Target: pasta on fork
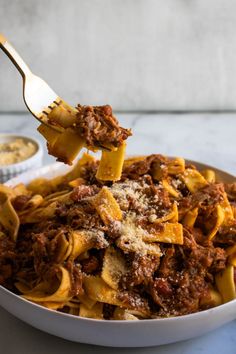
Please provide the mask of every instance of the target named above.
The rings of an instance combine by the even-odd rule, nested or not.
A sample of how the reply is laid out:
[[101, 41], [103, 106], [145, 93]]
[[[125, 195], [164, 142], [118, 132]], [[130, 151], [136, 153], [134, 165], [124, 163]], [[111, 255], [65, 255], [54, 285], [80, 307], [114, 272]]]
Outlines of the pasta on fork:
[[[115, 181], [120, 179], [125, 155], [126, 144], [125, 141], [131, 134], [131, 130], [120, 127], [116, 118], [114, 117], [111, 106], [107, 105], [103, 106], [83, 106], [79, 105], [74, 109], [63, 101], [55, 103], [42, 113], [46, 116], [47, 124], [41, 124], [38, 129], [47, 141], [48, 152], [59, 160], [67, 164], [71, 165], [73, 161], [83, 147], [93, 151], [102, 150], [101, 164], [97, 172], [97, 178], [101, 180]], [[45, 121], [44, 116], [41, 121]]]

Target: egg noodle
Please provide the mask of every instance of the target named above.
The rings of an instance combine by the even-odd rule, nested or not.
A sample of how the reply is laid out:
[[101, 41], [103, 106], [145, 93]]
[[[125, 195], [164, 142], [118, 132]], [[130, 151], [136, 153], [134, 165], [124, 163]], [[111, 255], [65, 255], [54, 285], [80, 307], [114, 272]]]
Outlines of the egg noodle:
[[[236, 235], [236, 185], [219, 182], [213, 170], [198, 171], [195, 166], [186, 164], [183, 158], [170, 159], [161, 155], [153, 155], [130, 158], [123, 161], [124, 151], [117, 153], [116, 157], [105, 151], [101, 163], [86, 153], [81, 157], [67, 174], [50, 179], [40, 178], [33, 180], [26, 186], [21, 183], [11, 188], [0, 184], [0, 284], [28, 300], [48, 308], [79, 316], [97, 319], [130, 320], [147, 319], [183, 315], [207, 309], [235, 299]], [[114, 173], [118, 165], [119, 171]]]
[[102, 152], [101, 160], [96, 177], [101, 180], [119, 180], [121, 175], [125, 155], [126, 145], [125, 141], [131, 134], [131, 130], [120, 127], [118, 120], [114, 117], [111, 106], [107, 105], [103, 106], [83, 106], [79, 105], [75, 108], [60, 100], [59, 102], [56, 101], [43, 112], [41, 120], [48, 124], [41, 124], [38, 128], [39, 133], [46, 139], [49, 154], [53, 155], [57, 160], [65, 163], [71, 165], [76, 157], [83, 147], [94, 152], [101, 150]]

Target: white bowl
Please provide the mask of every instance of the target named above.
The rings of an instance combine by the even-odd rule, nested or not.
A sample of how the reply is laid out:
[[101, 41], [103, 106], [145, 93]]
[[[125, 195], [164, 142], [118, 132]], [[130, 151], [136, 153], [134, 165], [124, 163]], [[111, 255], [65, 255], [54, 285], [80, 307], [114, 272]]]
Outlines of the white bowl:
[[41, 143], [37, 140], [38, 139], [28, 137], [23, 135], [15, 134], [0, 134], [0, 142], [3, 143], [7, 143], [13, 141], [18, 138], [20, 138], [28, 142], [31, 142], [36, 148], [36, 150], [34, 154], [30, 157], [20, 162], [14, 164], [8, 165], [0, 166], [0, 183], [3, 183], [10, 179], [23, 173], [29, 170], [37, 169], [42, 166], [43, 150]]
[[[236, 300], [227, 303], [211, 309], [188, 315], [177, 317], [150, 320], [130, 321], [113, 321], [89, 319], [62, 313], [42, 307], [29, 301], [28, 301], [0, 286], [0, 305], [12, 314], [29, 324], [41, 330], [65, 339], [77, 342], [114, 347], [140, 347], [153, 346], [171, 343], [192, 338], [204, 334], [209, 331], [213, 330], [236, 318]], [[11, 186], [21, 182], [28, 183], [33, 179], [40, 176], [47, 177], [52, 177], [64, 172], [69, 168], [58, 163], [24, 174], [6, 183]], [[225, 172], [215, 169], [216, 173], [227, 182], [235, 181], [235, 177]], [[205, 165], [193, 162], [199, 169], [209, 167]]]

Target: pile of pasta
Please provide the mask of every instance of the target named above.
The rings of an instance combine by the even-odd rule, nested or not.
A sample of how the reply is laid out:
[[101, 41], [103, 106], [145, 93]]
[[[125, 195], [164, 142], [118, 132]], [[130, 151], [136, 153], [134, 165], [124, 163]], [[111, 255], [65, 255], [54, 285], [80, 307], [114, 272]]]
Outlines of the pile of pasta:
[[11, 187], [0, 185], [0, 283], [26, 299], [48, 308], [83, 317], [114, 320], [135, 320], [183, 315], [219, 305], [236, 298], [235, 281], [236, 253], [236, 189], [234, 185], [227, 185], [220, 181], [212, 170], [199, 171], [192, 165], [187, 165], [182, 157], [172, 159], [159, 155], [154, 155], [131, 158], [125, 160], [120, 181], [106, 182], [97, 178], [98, 160], [86, 153], [67, 174], [50, 179], [39, 178], [26, 185], [21, 184]]

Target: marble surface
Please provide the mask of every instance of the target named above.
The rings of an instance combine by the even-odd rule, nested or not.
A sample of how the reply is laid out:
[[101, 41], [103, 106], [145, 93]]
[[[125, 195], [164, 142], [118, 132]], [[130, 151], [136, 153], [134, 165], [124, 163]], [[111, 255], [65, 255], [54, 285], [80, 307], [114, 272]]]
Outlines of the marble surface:
[[[236, 175], [236, 160], [234, 156], [236, 124], [236, 114], [164, 114], [160, 115], [154, 114], [117, 114], [122, 125], [133, 128], [134, 136], [130, 140], [128, 147], [128, 154], [146, 154], [156, 152], [171, 155], [181, 156], [207, 163]], [[69, 342], [49, 335], [39, 331], [25, 324], [0, 308], [0, 335], [1, 351], [7, 354], [39, 354], [48, 353], [52, 354], [95, 353], [110, 353], [111, 349]], [[219, 329], [202, 337], [178, 343], [159, 347], [138, 349], [112, 349], [113, 354], [124, 353], [193, 354], [236, 354], [236, 320]], [[38, 124], [30, 115], [8, 115], [0, 115], [0, 133], [19, 133], [34, 136], [43, 141], [35, 129]], [[52, 163], [54, 159], [46, 154], [45, 149], [44, 164]]]
[[[223, 114], [215, 113], [209, 114], [205, 113], [199, 114], [151, 114], [139, 113], [133, 114], [122, 114], [118, 112], [116, 115], [123, 127], [131, 127], [133, 131], [133, 135], [129, 140], [127, 151], [128, 154], [141, 154], [160, 153], [172, 156], [180, 156], [210, 164], [216, 167], [221, 168], [236, 175], [236, 165], [235, 150], [236, 140], [235, 136], [236, 132], [236, 114], [228, 113]], [[35, 137], [41, 141], [45, 151], [44, 160], [44, 164], [54, 163], [55, 159], [47, 154], [44, 140], [36, 130], [38, 123], [30, 114], [0, 114], [0, 133], [20, 133]]]

